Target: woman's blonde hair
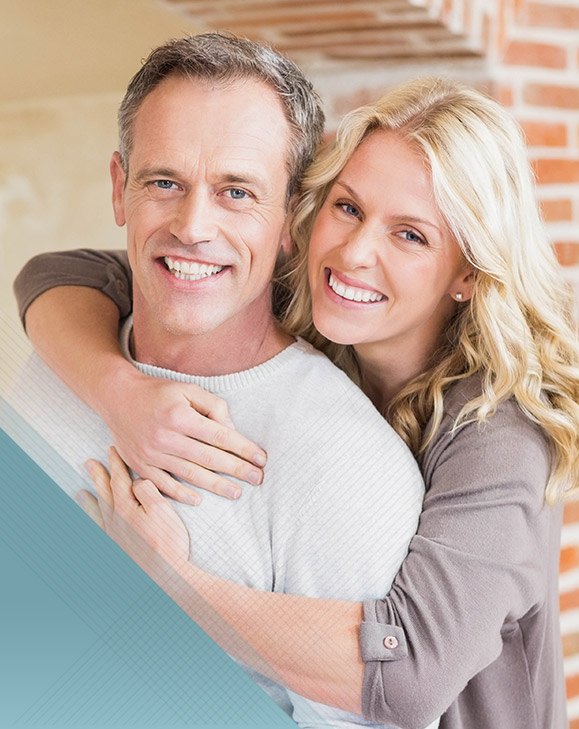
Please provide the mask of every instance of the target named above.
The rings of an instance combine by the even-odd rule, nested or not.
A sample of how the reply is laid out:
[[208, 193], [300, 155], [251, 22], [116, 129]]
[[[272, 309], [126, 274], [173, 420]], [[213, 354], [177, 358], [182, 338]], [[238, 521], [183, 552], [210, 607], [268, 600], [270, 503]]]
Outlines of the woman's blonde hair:
[[290, 294], [283, 322], [289, 329], [309, 339], [360, 384], [363, 379], [353, 348], [329, 342], [313, 328], [307, 273], [307, 247], [314, 220], [334, 181], [360, 143], [376, 129], [394, 130], [423, 156], [430, 168], [436, 202], [463, 254], [475, 270], [474, 291], [471, 301], [459, 304], [430, 368], [405, 386], [389, 406], [385, 416], [416, 454], [425, 449], [440, 426], [443, 414], [443, 393], [452, 382], [478, 374], [483, 392], [463, 407], [454, 427], [469, 421], [484, 422], [506, 398], [513, 396], [524, 413], [543, 428], [552, 443], [553, 463], [545, 497], [550, 504], [579, 487], [579, 365], [578, 346], [573, 321], [573, 302], [540, 219], [533, 180], [520, 127], [499, 104], [476, 91], [441, 78], [415, 80], [389, 92], [375, 104], [359, 108], [344, 117], [335, 141], [308, 170], [291, 229], [296, 248], [285, 280]]

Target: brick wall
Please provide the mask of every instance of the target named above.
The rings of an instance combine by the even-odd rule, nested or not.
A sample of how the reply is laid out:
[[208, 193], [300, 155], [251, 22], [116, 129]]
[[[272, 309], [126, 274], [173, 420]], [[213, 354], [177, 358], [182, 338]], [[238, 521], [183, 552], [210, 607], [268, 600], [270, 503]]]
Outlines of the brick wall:
[[[537, 177], [539, 199], [550, 236], [579, 302], [579, 1], [528, 0], [507, 8], [503, 29], [498, 41], [492, 71], [503, 99], [508, 99], [511, 110], [523, 126]], [[566, 507], [561, 556], [560, 598], [569, 714], [571, 729], [579, 729], [579, 504], [573, 503]]]

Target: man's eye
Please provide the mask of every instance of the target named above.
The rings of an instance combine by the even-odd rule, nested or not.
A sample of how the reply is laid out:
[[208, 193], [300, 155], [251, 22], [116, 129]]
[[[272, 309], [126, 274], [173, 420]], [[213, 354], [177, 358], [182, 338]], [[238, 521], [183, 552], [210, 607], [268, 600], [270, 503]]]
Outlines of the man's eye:
[[172, 189], [175, 185], [171, 180], [156, 180], [151, 184], [157, 188], [163, 190], [168, 190]]
[[226, 191], [232, 199], [236, 200], [240, 200], [244, 199], [248, 197], [248, 193], [244, 190], [239, 188], [230, 188]]

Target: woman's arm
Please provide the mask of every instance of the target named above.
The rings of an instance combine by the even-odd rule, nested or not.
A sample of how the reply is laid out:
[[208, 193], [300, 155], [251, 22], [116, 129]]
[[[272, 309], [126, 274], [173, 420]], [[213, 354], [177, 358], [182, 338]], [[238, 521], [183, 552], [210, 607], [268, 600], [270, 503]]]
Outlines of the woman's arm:
[[[503, 627], [509, 623], [517, 636], [517, 623], [540, 608], [549, 589], [556, 591], [556, 583], [549, 586], [546, 574], [557, 575], [557, 535], [558, 514], [545, 505], [543, 496], [550, 465], [549, 447], [542, 433], [511, 403], [505, 403], [482, 431], [476, 424], [464, 426], [452, 437], [448, 421], [441, 437], [427, 454], [425, 466], [430, 482], [417, 535], [387, 597], [367, 603], [363, 624], [361, 604], [258, 592], [208, 576], [186, 561], [188, 553], [184, 550], [170, 575], [152, 567], [140, 554], [127, 550], [193, 619], [199, 622], [226, 650], [308, 698], [351, 711], [363, 711], [369, 720], [420, 729], [445, 712], [472, 679], [499, 657], [504, 649]], [[385, 641], [395, 636], [408, 655], [392, 661]], [[159, 494], [148, 494], [151, 511], [145, 514], [149, 532], [155, 522], [156, 506], [163, 501]], [[141, 505], [131, 492], [115, 494], [115, 506], [131, 502], [137, 512]], [[161, 542], [167, 548], [174, 526], [164, 531]], [[361, 622], [363, 639], [364, 665], [358, 643]], [[267, 672], [255, 659], [255, 654], [272, 670]], [[142, 523], [130, 523], [142, 535]], [[380, 555], [368, 555], [368, 559], [380, 559]]]
[[362, 603], [262, 592], [209, 575], [189, 562], [189, 539], [187, 529], [171, 505], [149, 481], [132, 481], [115, 450], [110, 449], [110, 473], [98, 462], [90, 461], [87, 465], [98, 495], [98, 502], [89, 492], [82, 492], [81, 506], [215, 641], [236, 658], [305, 697], [360, 714], [363, 665], [360, 655], [358, 637], [362, 613]]
[[186, 503], [199, 504], [200, 495], [181, 484], [171, 474], [212, 492], [236, 499], [241, 493], [239, 485], [223, 477], [222, 473], [256, 484], [261, 483], [266, 453], [234, 430], [224, 401], [192, 384], [180, 384], [151, 379], [137, 371], [121, 354], [118, 339], [119, 316], [129, 314], [131, 305], [131, 278], [126, 255], [121, 252], [79, 250], [38, 256], [30, 261], [16, 279], [15, 288], [20, 312], [31, 340], [41, 356], [79, 397], [101, 415], [110, 428], [120, 453], [129, 465], [143, 477], [152, 479], [164, 493]]

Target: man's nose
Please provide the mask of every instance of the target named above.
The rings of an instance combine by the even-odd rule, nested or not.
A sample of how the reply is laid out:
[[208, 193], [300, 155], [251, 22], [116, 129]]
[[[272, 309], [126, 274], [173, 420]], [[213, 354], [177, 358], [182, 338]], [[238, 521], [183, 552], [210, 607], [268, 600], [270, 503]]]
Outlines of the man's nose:
[[217, 234], [219, 209], [208, 190], [190, 190], [180, 201], [176, 207], [169, 227], [170, 233], [176, 237], [180, 242], [186, 245], [193, 245], [214, 240]]

